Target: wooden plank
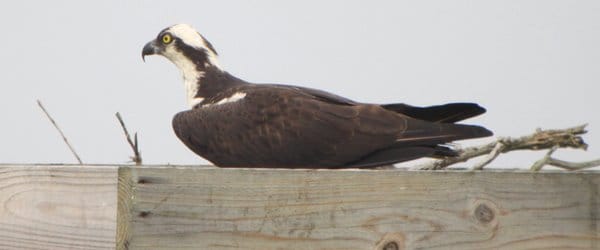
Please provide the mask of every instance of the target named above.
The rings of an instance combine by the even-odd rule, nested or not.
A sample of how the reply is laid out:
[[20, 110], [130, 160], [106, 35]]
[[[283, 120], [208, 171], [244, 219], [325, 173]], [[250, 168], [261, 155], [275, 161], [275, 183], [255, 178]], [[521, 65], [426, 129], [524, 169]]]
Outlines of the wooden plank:
[[133, 182], [134, 178], [131, 177], [131, 168], [119, 168], [118, 189], [118, 193], [117, 220], [116, 243], [117, 249], [129, 249], [129, 243], [128, 241], [131, 237], [131, 230], [130, 226], [133, 218], [131, 213], [132, 209], [131, 205], [135, 197], [133, 193]]
[[600, 249], [600, 220], [600, 172], [567, 172], [485, 171], [481, 172], [455, 171], [353, 170], [281, 170], [222, 169], [195, 167], [138, 167], [121, 171], [122, 177], [119, 199], [124, 204], [118, 215], [124, 232], [118, 235], [121, 249], [384, 249]]
[[115, 244], [117, 192], [117, 166], [68, 166], [34, 165], [19, 166], [13, 165], [0, 165], [0, 249], [108, 249], [115, 248]]

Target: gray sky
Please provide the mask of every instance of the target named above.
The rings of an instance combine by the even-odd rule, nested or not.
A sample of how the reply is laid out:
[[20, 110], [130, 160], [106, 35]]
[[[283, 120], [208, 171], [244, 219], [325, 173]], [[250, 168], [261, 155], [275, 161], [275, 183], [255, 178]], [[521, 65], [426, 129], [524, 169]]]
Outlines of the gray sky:
[[[417, 105], [428, 105], [459, 101], [477, 102], [489, 110], [485, 115], [466, 122], [486, 126], [500, 136], [517, 136], [530, 133], [537, 127], [558, 128], [588, 123], [590, 132], [584, 137], [591, 146], [587, 152], [561, 150], [554, 155], [567, 160], [586, 160], [600, 157], [600, 118], [598, 114], [600, 71], [600, 1], [367, 1], [175, 1], [18, 1], [4, 2], [0, 11], [2, 38], [0, 109], [3, 120], [0, 131], [0, 162], [38, 163], [75, 162], [57, 133], [36, 105], [35, 100], [40, 98], [62, 128], [86, 163], [125, 163], [131, 153], [113, 113], [120, 111], [130, 130], [139, 132], [142, 154], [147, 164], [178, 163], [193, 164], [206, 163], [181, 144], [172, 131], [171, 119], [174, 114], [187, 108], [180, 74], [176, 68], [164, 58], [150, 57], [144, 65], [141, 59], [141, 47], [165, 27], [182, 22], [193, 24], [217, 49], [222, 65], [231, 73], [251, 82], [284, 83], [323, 89], [358, 101], [379, 103], [402, 102]], [[499, 167], [528, 166], [544, 153], [524, 152], [505, 155], [491, 165]], [[460, 141], [463, 145], [479, 144], [493, 139]]]

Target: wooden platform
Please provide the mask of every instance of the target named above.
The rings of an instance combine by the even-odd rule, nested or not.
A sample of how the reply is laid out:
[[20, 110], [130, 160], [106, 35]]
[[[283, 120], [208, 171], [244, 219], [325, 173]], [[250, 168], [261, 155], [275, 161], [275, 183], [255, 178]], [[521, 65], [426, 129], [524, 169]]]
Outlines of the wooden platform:
[[225, 169], [191, 166], [160, 166], [126, 167], [112, 166], [0, 165], [0, 249], [292, 249], [600, 249], [600, 172], [578, 172], [476, 171], [334, 170], [287, 170]]

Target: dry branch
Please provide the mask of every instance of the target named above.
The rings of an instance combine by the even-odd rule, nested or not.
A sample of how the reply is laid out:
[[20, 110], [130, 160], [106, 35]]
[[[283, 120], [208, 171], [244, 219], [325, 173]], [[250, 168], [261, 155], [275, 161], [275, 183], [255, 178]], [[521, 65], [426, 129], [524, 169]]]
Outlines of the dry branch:
[[472, 167], [473, 170], [481, 170], [485, 166], [497, 158], [502, 152], [506, 147], [505, 144], [499, 141], [496, 144], [489, 154], [486, 156], [484, 160], [477, 164]]
[[132, 141], [129, 133], [121, 116], [119, 112], [118, 112], [115, 114], [124, 132], [126, 139], [132, 150], [134, 154], [135, 155], [130, 157], [133, 162], [137, 165], [141, 165], [142, 163], [141, 153], [139, 151], [137, 135], [137, 131], [134, 135], [134, 140]]
[[40, 100], [36, 100], [38, 105], [45, 114], [52, 124], [60, 134], [63, 140], [66, 144], [70, 150], [71, 152], [77, 160], [79, 164], [83, 164], [82, 160], [76, 152], [72, 145], [69, 142], [67, 138], [55, 121], [44, 107], [41, 102]]
[[[538, 129], [533, 134], [515, 138], [509, 137], [499, 138], [495, 141], [484, 145], [459, 149], [459, 155], [456, 157], [450, 157], [422, 164], [414, 167], [415, 169], [432, 170], [442, 169], [454, 164], [467, 161], [478, 156], [489, 155], [484, 161], [475, 165], [474, 169], [481, 169], [495, 159], [499, 154], [519, 150], [540, 150], [556, 148], [564, 148], [587, 149], [587, 145], [580, 135], [587, 133], [584, 125], [574, 127], [565, 129], [544, 130]], [[557, 164], [555, 158], [544, 163], [550, 165]]]
[[533, 171], [537, 171], [541, 170], [544, 166], [549, 165], [564, 169], [573, 171], [574, 170], [580, 170], [600, 166], [600, 159], [584, 162], [571, 162], [560, 160], [550, 156], [555, 152], [558, 147], [554, 147], [549, 150], [543, 158], [537, 161], [529, 168]]

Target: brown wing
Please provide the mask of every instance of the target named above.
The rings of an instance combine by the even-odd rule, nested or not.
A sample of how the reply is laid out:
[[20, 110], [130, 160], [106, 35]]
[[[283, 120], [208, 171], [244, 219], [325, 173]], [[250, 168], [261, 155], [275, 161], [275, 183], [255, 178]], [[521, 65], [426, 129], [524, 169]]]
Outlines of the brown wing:
[[315, 167], [319, 168], [352, 167], [368, 167], [398, 162], [435, 154], [437, 144], [444, 143], [454, 140], [478, 137], [488, 133], [485, 129], [465, 125], [443, 124], [421, 121], [383, 108], [377, 105], [356, 104], [352, 105], [324, 101], [322, 96], [316, 97], [306, 93], [284, 88], [248, 87], [244, 89], [235, 89], [247, 93], [245, 98], [240, 101], [182, 112], [176, 115], [173, 121], [174, 130], [179, 138], [193, 151], [219, 166], [226, 167]]
[[357, 102], [341, 96], [330, 93], [325, 91], [304, 87], [286, 85], [274, 84], [264, 84], [260, 87], [269, 87], [276, 88], [285, 89], [289, 91], [293, 91], [307, 95], [325, 102], [343, 105], [356, 105]]
[[237, 90], [247, 93], [245, 98], [237, 102], [196, 109], [179, 113], [173, 120], [173, 126], [176, 134], [191, 150], [219, 166], [286, 167], [318, 167], [340, 165], [339, 161], [332, 159], [339, 147], [352, 136], [357, 125], [351, 120], [358, 114], [349, 106], [341, 106], [333, 112], [321, 112], [325, 109], [331, 111], [331, 105], [297, 91], [285, 88], [267, 88], [263, 86]]

